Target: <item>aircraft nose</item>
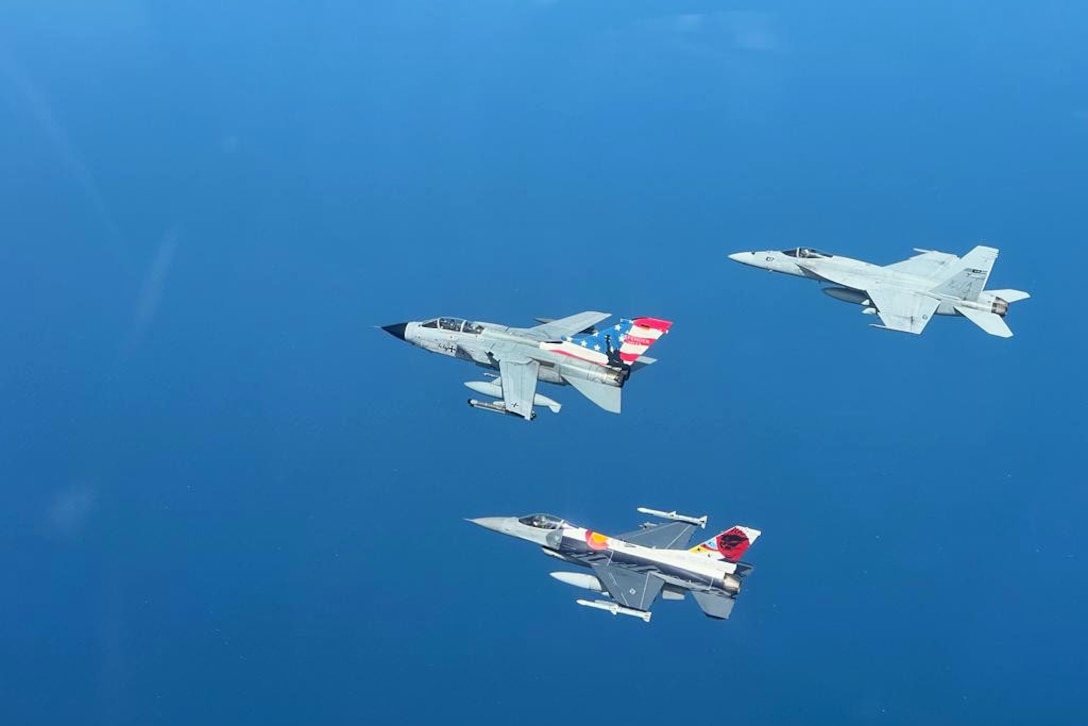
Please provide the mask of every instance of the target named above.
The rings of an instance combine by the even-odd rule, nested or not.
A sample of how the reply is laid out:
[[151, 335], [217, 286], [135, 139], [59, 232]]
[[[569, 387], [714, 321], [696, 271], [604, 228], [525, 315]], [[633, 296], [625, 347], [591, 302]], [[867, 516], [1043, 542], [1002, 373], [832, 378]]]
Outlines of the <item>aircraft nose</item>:
[[401, 340], [405, 340], [405, 332], [407, 327], [407, 323], [400, 323], [382, 326], [382, 329], [391, 335]]
[[483, 518], [468, 519], [468, 521], [490, 530], [505, 533], [503, 527], [509, 519], [508, 517], [481, 517]]
[[750, 263], [750, 261], [755, 254], [752, 252], [739, 252], [737, 253], [731, 254], [728, 256], [731, 260], [742, 263]]

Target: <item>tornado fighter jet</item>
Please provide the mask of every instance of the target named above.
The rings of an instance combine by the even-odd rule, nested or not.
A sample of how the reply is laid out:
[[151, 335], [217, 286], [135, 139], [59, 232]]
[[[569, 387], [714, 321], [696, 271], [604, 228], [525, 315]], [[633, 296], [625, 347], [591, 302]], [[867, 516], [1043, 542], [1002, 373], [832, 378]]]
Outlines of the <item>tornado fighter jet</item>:
[[936, 251], [915, 249], [918, 255], [885, 267], [804, 247], [775, 251], [740, 252], [729, 256], [733, 260], [749, 266], [811, 279], [827, 284], [822, 291], [838, 300], [863, 305], [862, 313], [879, 316], [883, 324], [872, 327], [920, 335], [934, 314], [965, 317], [991, 335], [1007, 338], [1014, 335], [1004, 320], [1011, 303], [1030, 298], [1029, 293], [1011, 289], [984, 290], [999, 249], [978, 245], [962, 258], [952, 254]]
[[468, 399], [469, 405], [477, 409], [512, 415], [531, 420], [536, 416], [533, 406], [545, 406], [554, 413], [560, 412], [561, 404], [536, 392], [538, 381], [562, 385], [569, 384], [598, 406], [612, 413], [621, 413], [621, 390], [633, 371], [655, 362], [643, 353], [671, 328], [672, 322], [646, 317], [624, 320], [609, 326], [597, 328], [611, 314], [589, 311], [558, 320], [538, 319], [539, 325], [528, 328], [515, 328], [492, 323], [468, 321], [456, 318], [442, 318], [383, 326], [383, 330], [404, 341], [428, 351], [472, 362], [481, 367], [498, 371], [498, 375], [487, 373], [494, 380], [465, 382], [467, 388], [495, 400]]
[[728, 619], [743, 581], [754, 569], [739, 559], [762, 533], [751, 527], [736, 525], [689, 549], [689, 539], [696, 528], [706, 528], [707, 516], [695, 517], [639, 507], [638, 512], [672, 521], [665, 523], [645, 523], [639, 529], [612, 537], [575, 525], [550, 514], [536, 514], [520, 517], [489, 517], [467, 520], [484, 528], [539, 544], [545, 554], [567, 563], [590, 569], [592, 574], [580, 572], [551, 572], [551, 576], [561, 582], [601, 594], [597, 600], [578, 599], [576, 604], [620, 615], [637, 617], [648, 623], [651, 618], [651, 608], [658, 595], [668, 600], [683, 600], [688, 592], [706, 616], [716, 619]]

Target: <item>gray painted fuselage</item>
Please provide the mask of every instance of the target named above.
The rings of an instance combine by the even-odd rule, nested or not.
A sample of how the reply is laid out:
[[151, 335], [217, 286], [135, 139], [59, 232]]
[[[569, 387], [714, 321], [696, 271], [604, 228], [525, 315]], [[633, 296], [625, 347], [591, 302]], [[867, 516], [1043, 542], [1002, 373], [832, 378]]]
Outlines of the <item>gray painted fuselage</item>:
[[564, 378], [576, 377], [588, 381], [619, 387], [625, 382], [630, 369], [619, 366], [605, 366], [541, 348], [542, 340], [533, 337], [530, 329], [515, 328], [487, 322], [468, 323], [476, 327], [468, 332], [437, 328], [424, 328], [420, 322], [406, 323], [403, 340], [430, 352], [471, 362], [481, 367], [497, 371], [499, 358], [521, 357], [539, 362], [538, 380], [559, 385], [566, 385]]

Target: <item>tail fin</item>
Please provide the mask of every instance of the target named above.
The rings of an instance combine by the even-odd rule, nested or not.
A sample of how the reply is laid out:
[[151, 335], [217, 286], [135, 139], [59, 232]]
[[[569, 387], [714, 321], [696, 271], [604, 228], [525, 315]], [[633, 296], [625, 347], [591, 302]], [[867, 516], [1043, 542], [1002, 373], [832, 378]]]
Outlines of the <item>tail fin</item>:
[[703, 553], [712, 558], [736, 563], [761, 534], [761, 531], [743, 525], [735, 525], [712, 538], [692, 548], [690, 552]]
[[953, 274], [932, 290], [936, 293], [954, 296], [966, 300], [973, 301], [977, 300], [984, 289], [994, 263], [998, 257], [999, 249], [985, 246], [977, 246], [953, 264], [957, 269]]
[[1012, 289], [993, 289], [985, 291], [996, 297], [1008, 303], [1014, 303], [1031, 297], [1029, 292]]
[[671, 328], [673, 322], [647, 317], [642, 317], [629, 321], [621, 321], [625, 323], [630, 323], [630, 327], [621, 335], [622, 344], [619, 349], [619, 355], [622, 361], [629, 365], [633, 364], [639, 357], [643, 356], [650, 347]]
[[637, 360], [662, 336], [668, 332], [673, 322], [647, 317], [641, 317], [633, 320], [623, 319], [612, 326], [573, 335], [569, 343], [601, 355], [606, 363], [631, 365]]
[[728, 619], [735, 604], [735, 599], [730, 597], [715, 594], [707, 592], [691, 591], [693, 598], [704, 614], [711, 618], [722, 620]]
[[962, 315], [970, 320], [987, 333], [994, 336], [1005, 338], [1013, 337], [1013, 333], [1005, 321], [1000, 315], [993, 313], [964, 307], [956, 304], [953, 308]]
[[1011, 289], [984, 290], [977, 302], [986, 307], [980, 309], [959, 304], [953, 304], [954, 311], [967, 318], [991, 335], [1005, 338], [1012, 337], [1013, 333], [1004, 320], [1010, 304], [1019, 301], [1030, 298], [1030, 294], [1023, 291]]
[[563, 379], [595, 404], [609, 412], [619, 414], [621, 410], [621, 402], [622, 388], [573, 377]]

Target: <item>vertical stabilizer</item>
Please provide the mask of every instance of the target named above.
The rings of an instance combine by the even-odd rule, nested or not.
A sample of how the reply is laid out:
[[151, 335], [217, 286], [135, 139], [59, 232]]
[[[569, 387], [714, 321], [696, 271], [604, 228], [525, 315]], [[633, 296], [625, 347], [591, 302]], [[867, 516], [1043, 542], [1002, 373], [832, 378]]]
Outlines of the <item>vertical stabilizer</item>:
[[641, 317], [632, 320], [622, 319], [613, 325], [574, 335], [565, 344], [574, 348], [577, 357], [582, 357], [606, 365], [631, 365], [641, 357], [658, 340], [667, 333], [673, 323], [655, 318]]
[[984, 246], [977, 246], [957, 262], [953, 264], [956, 271], [931, 291], [935, 293], [951, 296], [970, 301], [976, 301], [983, 291], [999, 252], [996, 248]]
[[735, 525], [712, 538], [694, 547], [689, 551], [705, 554], [709, 557], [732, 562], [737, 562], [761, 534], [761, 531], [743, 525]]
[[668, 332], [673, 323], [655, 318], [642, 317], [629, 321], [622, 321], [630, 324], [630, 328], [625, 331], [620, 338], [619, 356], [625, 364], [630, 365], [646, 352], [658, 339]]

